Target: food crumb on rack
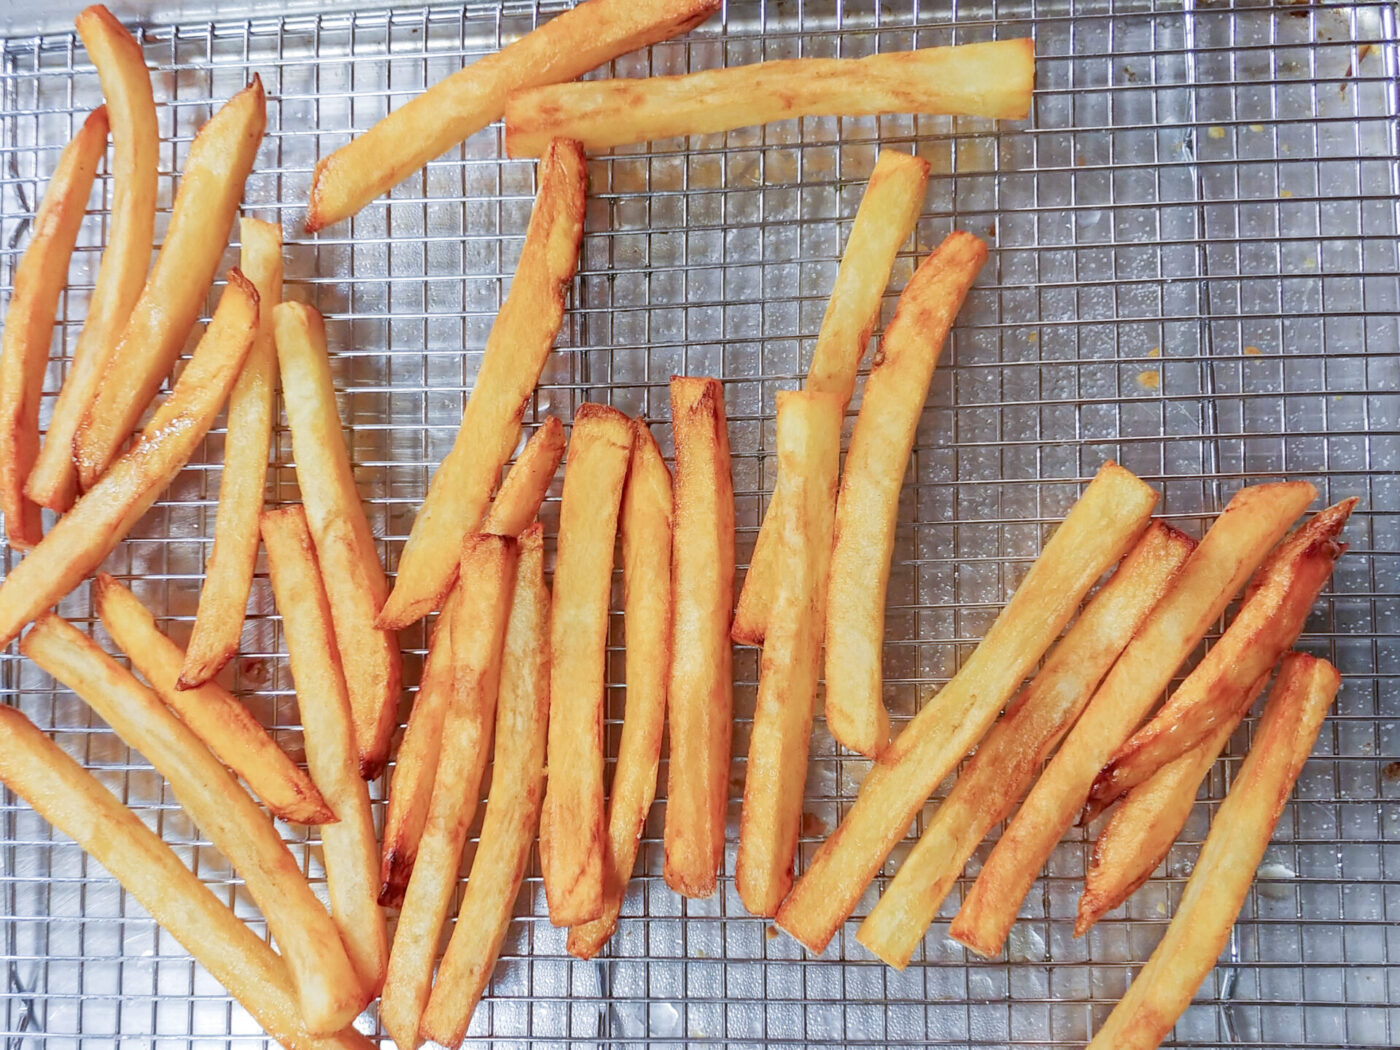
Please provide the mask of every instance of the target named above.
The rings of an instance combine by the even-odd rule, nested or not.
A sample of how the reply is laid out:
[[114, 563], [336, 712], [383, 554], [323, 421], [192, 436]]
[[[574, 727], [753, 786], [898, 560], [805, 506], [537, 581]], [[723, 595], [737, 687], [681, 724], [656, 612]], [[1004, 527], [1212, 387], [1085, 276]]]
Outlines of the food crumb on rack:
[[1161, 376], [1159, 371], [1154, 369], [1149, 369], [1138, 372], [1137, 381], [1139, 385], [1146, 389], [1159, 389], [1161, 385]]
[[1224, 127], [1218, 126], [1211, 126], [1208, 130], [1208, 137], [1214, 140], [1220, 140], [1225, 138], [1226, 133]]
[[1250, 356], [1258, 356], [1262, 354], [1261, 348], [1255, 345], [1248, 345], [1243, 348], [1243, 354]]

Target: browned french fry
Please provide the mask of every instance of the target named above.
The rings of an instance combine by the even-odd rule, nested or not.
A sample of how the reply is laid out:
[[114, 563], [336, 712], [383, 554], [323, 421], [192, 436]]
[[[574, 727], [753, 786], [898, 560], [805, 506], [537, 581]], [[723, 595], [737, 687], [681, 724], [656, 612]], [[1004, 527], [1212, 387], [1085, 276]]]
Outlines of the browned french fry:
[[1219, 808], [1178, 907], [1164, 937], [1089, 1046], [1089, 1050], [1154, 1050], [1171, 1030], [1214, 965], [1224, 947], [1293, 786], [1309, 756], [1326, 713], [1340, 687], [1340, 675], [1327, 661], [1301, 654], [1290, 654], [1285, 660], [1248, 754], [1227, 796]]
[[15, 271], [13, 288], [0, 339], [0, 510], [4, 516], [6, 535], [11, 546], [28, 550], [40, 541], [43, 529], [39, 505], [26, 496], [23, 488], [39, 453], [39, 407], [59, 297], [66, 284], [70, 259], [86, 208], [98, 164], [105, 153], [109, 118], [101, 105], [91, 113], [61, 153], [34, 218], [30, 242]]
[[1176, 671], [1289, 525], [1316, 495], [1314, 487], [1304, 481], [1252, 486], [1237, 493], [1189, 558], [1173, 586], [1099, 686], [1082, 715], [992, 851], [951, 926], [951, 935], [982, 955], [999, 952], [1025, 896], [1053, 848], [1078, 815], [1099, 770], [1144, 717]]
[[401, 556], [395, 585], [378, 619], [380, 627], [396, 631], [441, 605], [457, 576], [457, 555], [463, 536], [480, 521], [503, 466], [517, 445], [526, 401], [534, 389], [562, 321], [565, 291], [574, 276], [583, 224], [587, 173], [583, 152], [576, 142], [555, 142], [537, 169], [539, 188], [516, 273], [488, 339], [481, 367], [470, 395], [454, 447], [436, 471]]
[[509, 924], [538, 824], [543, 793], [550, 696], [550, 596], [543, 577], [543, 530], [538, 522], [521, 534], [514, 592], [504, 643], [496, 719], [495, 749], [490, 790], [478, 846], [451, 940], [441, 963], [419, 1029], [419, 1038], [453, 1048], [461, 1044], [472, 1014], [494, 968]]
[[722, 386], [717, 379], [673, 376], [670, 385], [673, 431], [676, 458], [672, 534], [672, 650], [667, 694], [670, 747], [664, 832], [665, 882], [686, 897], [705, 897], [715, 892], [717, 871], [723, 856], [729, 784], [733, 697], [729, 630], [734, 599], [734, 510], [729, 445]]
[[524, 447], [515, 463], [506, 475], [482, 522], [480, 531], [499, 535], [520, 536], [537, 516], [564, 455], [566, 440], [561, 422], [556, 416], [546, 416]]
[[367, 1001], [336, 928], [268, 817], [204, 745], [156, 696], [76, 628], [53, 614], [44, 614], [25, 635], [19, 649], [53, 677], [75, 691], [132, 748], [142, 753], [169, 782], [178, 800], [204, 835], [231, 861], [261, 911], [289, 969], [308, 1032], [330, 1035], [350, 1024]]
[[265, 95], [256, 74], [248, 86], [230, 99], [202, 128], [191, 145], [172, 210], [169, 225], [153, 267], [79, 423], [74, 439], [79, 485], [90, 490], [120, 454], [139, 419], [173, 365], [197, 317], [224, 250], [241, 195], [265, 128]]
[[257, 330], [258, 297], [250, 283], [234, 268], [213, 319], [172, 392], [152, 418], [142, 435], [91, 491], [61, 518], [26, 558], [13, 568], [0, 586], [0, 647], [9, 643], [24, 626], [74, 588], [122, 540], [180, 470], [208, 430], [233, 385]]
[[862, 784], [852, 809], [822, 846], [779, 910], [776, 923], [810, 950], [820, 953], [855, 907], [858, 900], [935, 788], [981, 737], [1014, 692], [1069, 621], [1094, 582], [1132, 547], [1147, 526], [1158, 494], [1130, 472], [1111, 462], [1105, 464], [1067, 515], [985, 637], [951, 682], [930, 700], [884, 752]]
[[578, 138], [589, 151], [653, 140], [712, 133], [807, 116], [851, 116], [893, 113], [946, 114], [1022, 120], [1029, 114], [1034, 78], [1033, 41], [1027, 38], [883, 53], [859, 59], [808, 58], [765, 62], [683, 75], [562, 83], [516, 91], [505, 105], [506, 151], [511, 158], [538, 156], [552, 137]]
[[[858, 368], [873, 331], [898, 250], [909, 238], [923, 206], [929, 165], [920, 158], [883, 149], [878, 156], [854, 221], [828, 303], [804, 389], [837, 394], [844, 411], [853, 394]], [[752, 645], [762, 644], [776, 586], [774, 556], [782, 496], [776, 487], [749, 562], [730, 634], [735, 642]]]

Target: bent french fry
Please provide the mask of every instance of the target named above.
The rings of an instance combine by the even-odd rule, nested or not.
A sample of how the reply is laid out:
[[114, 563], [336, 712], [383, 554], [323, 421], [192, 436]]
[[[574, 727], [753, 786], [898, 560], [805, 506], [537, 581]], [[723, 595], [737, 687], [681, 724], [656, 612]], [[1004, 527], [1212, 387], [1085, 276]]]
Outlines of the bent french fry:
[[1148, 525], [1158, 494], [1126, 469], [1108, 461], [1085, 489], [973, 654], [963, 664], [957, 675], [927, 703], [884, 752], [864, 780], [851, 810], [822, 845], [778, 912], [777, 924], [813, 952], [822, 952], [936, 787], [978, 741], [1023, 680], [1062, 631], [1093, 584], [1131, 548]]

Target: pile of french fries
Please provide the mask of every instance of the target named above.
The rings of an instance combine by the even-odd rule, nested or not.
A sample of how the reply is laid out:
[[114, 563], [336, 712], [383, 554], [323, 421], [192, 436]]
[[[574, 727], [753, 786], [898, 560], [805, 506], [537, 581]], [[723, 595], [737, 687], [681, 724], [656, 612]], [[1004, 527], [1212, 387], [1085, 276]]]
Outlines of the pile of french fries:
[[[880, 656], [900, 490], [938, 358], [988, 254], [980, 238], [954, 231], [917, 265], [875, 352], [842, 468], [841, 432], [896, 258], [922, 212], [929, 165], [909, 155], [881, 152], [855, 216], [804, 388], [777, 396], [777, 483], [736, 604], [734, 503], [723, 386], [717, 378], [673, 376], [670, 389], [674, 476], [648, 423], [598, 403], [579, 406], [569, 427], [547, 417], [517, 455], [525, 409], [561, 327], [584, 228], [588, 150], [806, 115], [899, 111], [1025, 117], [1035, 72], [1029, 39], [930, 49], [857, 60], [801, 60], [642, 80], [567, 81], [623, 53], [684, 32], [717, 10], [718, 0], [589, 0], [425, 92], [317, 165], [306, 222], [311, 231], [343, 219], [443, 150], [504, 115], [510, 155], [539, 157], [537, 194], [514, 280], [493, 327], [455, 446], [436, 471], [390, 586], [359, 492], [335, 397], [325, 321], [310, 305], [284, 300], [281, 229], [249, 217], [240, 222], [241, 256], [185, 369], [143, 429], [132, 436], [198, 319], [262, 138], [266, 102], [257, 78], [216, 112], [191, 145], [166, 235], [149, 273], [158, 144], [151, 82], [137, 41], [100, 5], [76, 19], [107, 96], [61, 155], [17, 274], [0, 356], [0, 508], [10, 544], [29, 552], [0, 587], [0, 636], [70, 688], [165, 777], [191, 817], [238, 870], [279, 948], [275, 954], [181, 864], [173, 852], [16, 710], [0, 707], [0, 778], [93, 855], [286, 1046], [368, 1047], [351, 1023], [378, 996], [383, 1026], [400, 1047], [460, 1044], [497, 961], [536, 836], [549, 916], [580, 959], [600, 952], [616, 929], [656, 789], [668, 724], [664, 880], [687, 898], [713, 895], [723, 868], [732, 748], [734, 643], [763, 646], [733, 876], [741, 901], [817, 953], [827, 947], [944, 778], [976, 751], [855, 936], [894, 967], [906, 965], [983, 837], [1011, 818], [952, 921], [951, 935], [981, 955], [997, 954], [1038, 871], [1069, 826], [1115, 806], [1097, 841], [1076, 926], [1081, 934], [1147, 879], [1183, 827], [1199, 786], [1281, 661], [1264, 716], [1163, 943], [1092, 1045], [1155, 1047], [1213, 965], [1340, 680], [1328, 663], [1290, 651], [1345, 545], [1338, 540], [1355, 500], [1326, 509], [1284, 535], [1318, 493], [1304, 481], [1243, 488], [1198, 543], [1151, 516], [1159, 494], [1112, 462], [1084, 490], [971, 658], [892, 739]], [[168, 637], [135, 592], [98, 568], [194, 453], [226, 403], [228, 432], [212, 552], [188, 646]], [[305, 727], [304, 769], [217, 679], [238, 647], [261, 544]], [[114, 143], [112, 224], [88, 318], [41, 443], [39, 405], [58, 296], [108, 134]], [[822, 678], [826, 726], [839, 744], [874, 761], [851, 810], [794, 882], [809, 750]], [[376, 838], [369, 785], [389, 763], [403, 688], [397, 630], [436, 612], [430, 647], [391, 777], [382, 843]], [[612, 578], [619, 545], [626, 641], [624, 722], [608, 797], [604, 719]], [[303, 502], [265, 510], [264, 482], [280, 382]], [[96, 610], [130, 670], [49, 610], [93, 572]], [[330, 900], [318, 902], [272, 819], [318, 826]], [[1150, 719], [1154, 702], [1243, 587], [1245, 596], [1228, 629]], [[484, 785], [488, 802], [446, 953], [437, 957]], [[565, 458], [551, 588], [539, 512]], [[391, 941], [383, 908], [400, 910]]]

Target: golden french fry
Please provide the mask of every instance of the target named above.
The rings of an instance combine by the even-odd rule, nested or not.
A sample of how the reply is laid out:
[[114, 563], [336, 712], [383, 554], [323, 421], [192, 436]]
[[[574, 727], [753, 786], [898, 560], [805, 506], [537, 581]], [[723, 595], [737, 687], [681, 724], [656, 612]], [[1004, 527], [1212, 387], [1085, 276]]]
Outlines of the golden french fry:
[[1223, 949], [1294, 784], [1308, 758], [1326, 714], [1340, 686], [1340, 676], [1328, 661], [1296, 653], [1286, 657], [1249, 753], [1217, 813], [1165, 936], [1090, 1044], [1088, 1050], [1154, 1050], [1168, 1034], [1214, 966]]
[[[929, 164], [920, 158], [885, 150], [879, 154], [851, 229], [819, 333], [804, 389], [839, 395], [843, 413], [853, 394], [858, 368], [876, 323], [898, 249], [908, 240], [922, 208], [928, 176]], [[761, 527], [739, 597], [731, 634], [736, 643], [762, 645], [776, 585], [775, 570], [776, 527], [783, 497], [776, 488]]]
[[813, 952], [822, 952], [939, 783], [980, 739], [1004, 705], [1067, 624], [1094, 583], [1132, 547], [1147, 526], [1158, 494], [1127, 470], [1108, 461], [1080, 496], [974, 653], [963, 664], [958, 674], [927, 703], [884, 752], [865, 778], [852, 809], [822, 845], [778, 912], [777, 924]]
[[478, 845], [457, 920], [420, 1024], [419, 1037], [451, 1048], [461, 1044], [472, 1014], [496, 964], [528, 862], [539, 819], [543, 792], [550, 699], [550, 594], [543, 580], [543, 527], [537, 522], [521, 534], [515, 586], [504, 642], [496, 718], [494, 759], [489, 795]]
[[556, 416], [546, 416], [524, 447], [515, 463], [506, 475], [481, 524], [480, 531], [498, 535], [517, 536], [522, 534], [538, 514], [564, 454], [566, 440], [561, 422]]
[[23, 627], [78, 585], [127, 534], [182, 468], [214, 420], [237, 377], [257, 329], [258, 296], [250, 283], [234, 268], [213, 319], [170, 395], [156, 412], [140, 437], [93, 489], [53, 526], [33, 551], [12, 569], [0, 586], [0, 647], [9, 643]]
[[265, 95], [256, 74], [248, 86], [230, 99], [202, 128], [191, 145], [174, 202], [167, 232], [148, 278], [86, 406], [73, 440], [80, 488], [90, 490], [115, 460], [173, 365], [198, 315], [223, 253], [242, 193], [265, 127]]
[[457, 578], [459, 549], [463, 536], [481, 520], [502, 468], [517, 444], [526, 401], [534, 389], [562, 321], [565, 291], [575, 272], [583, 224], [587, 173], [583, 152], [576, 142], [555, 142], [538, 167], [538, 191], [517, 270], [491, 332], [454, 447], [436, 471], [401, 555], [394, 587], [377, 621], [382, 628], [399, 630], [438, 607]]
[[99, 75], [106, 102], [113, 143], [112, 200], [107, 229], [108, 236], [86, 317], [52, 413], [44, 442], [25, 488], [29, 499], [57, 511], [67, 511], [76, 496], [77, 474], [73, 446], [78, 425], [91, 402], [146, 281], [152, 249], [157, 190], [159, 134], [150, 76], [139, 43], [103, 5], [86, 7], [75, 19], [76, 29]]
[[605, 850], [603, 724], [609, 603], [618, 513], [633, 440], [633, 424], [626, 415], [605, 405], [583, 404], [576, 414], [571, 435], [561, 505], [551, 619], [550, 706], [548, 745], [549, 775], [540, 823], [540, 857], [550, 919], [555, 926], [570, 926], [598, 918], [603, 907], [603, 865]]
[[367, 1002], [336, 928], [268, 817], [205, 746], [156, 696], [76, 628], [53, 614], [44, 614], [25, 635], [19, 650], [84, 700], [132, 748], [142, 753], [169, 782], [178, 800], [203, 834], [229, 859], [261, 911], [289, 969], [307, 1029], [316, 1034], [335, 1033], [350, 1023]]
[[1317, 494], [1313, 486], [1303, 481], [1253, 486], [1238, 492], [1190, 556], [1172, 587], [1114, 665], [992, 851], [952, 923], [950, 935], [982, 955], [998, 953], [1024, 899], [1053, 848], [1078, 815], [1098, 772], [1158, 699], [1176, 671], [1291, 523]]
[[1011, 812], [1045, 760], [1078, 717], [1100, 681], [1170, 585], [1195, 544], [1188, 536], [1158, 521], [1147, 530], [1049, 654], [1040, 672], [1021, 692], [985, 739], [869, 916], [861, 924], [856, 938], [886, 963], [903, 970], [978, 843]]
[[109, 122], [105, 107], [100, 106], [91, 113], [61, 153], [33, 221], [31, 240], [15, 271], [13, 288], [0, 339], [0, 510], [4, 516], [7, 539], [12, 547], [29, 550], [43, 538], [40, 506], [25, 495], [24, 486], [39, 453], [39, 407], [59, 297], [67, 283], [69, 264], [99, 162], [105, 153]]

